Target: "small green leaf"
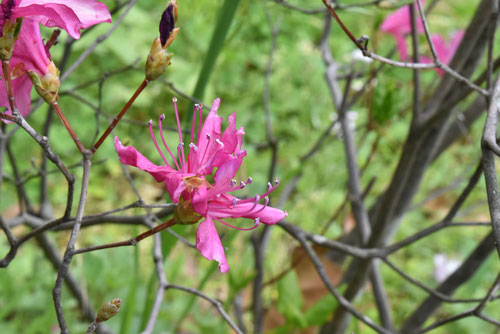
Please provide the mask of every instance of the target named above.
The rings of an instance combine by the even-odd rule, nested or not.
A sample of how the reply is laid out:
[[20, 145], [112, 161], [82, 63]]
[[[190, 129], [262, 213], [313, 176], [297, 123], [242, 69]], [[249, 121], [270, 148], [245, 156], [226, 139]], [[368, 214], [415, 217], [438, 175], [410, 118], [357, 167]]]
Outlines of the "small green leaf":
[[331, 294], [327, 294], [310, 307], [308, 309], [305, 313], [305, 317], [308, 325], [311, 326], [315, 325], [318, 326], [324, 324], [328, 319], [331, 315], [334, 309], [338, 306], [338, 302], [336, 300]]
[[295, 324], [303, 328], [307, 326], [307, 321], [302, 311], [303, 299], [297, 277], [294, 271], [292, 271], [284, 276], [278, 283], [278, 298], [277, 305], [278, 311], [284, 315], [287, 321]]

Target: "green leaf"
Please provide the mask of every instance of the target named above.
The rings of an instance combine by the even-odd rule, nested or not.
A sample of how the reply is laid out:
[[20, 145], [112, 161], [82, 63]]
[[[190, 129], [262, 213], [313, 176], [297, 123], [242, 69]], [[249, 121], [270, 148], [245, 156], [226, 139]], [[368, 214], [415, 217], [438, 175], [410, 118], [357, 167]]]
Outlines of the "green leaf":
[[[216, 26], [215, 26], [207, 52], [206, 52], [202, 68], [199, 75], [193, 95], [197, 99], [202, 100], [204, 96], [204, 92], [218, 56], [222, 48], [231, 24], [233, 20], [235, 12], [240, 0], [225, 0], [221, 8], [220, 8]], [[190, 120], [192, 116], [192, 112], [193, 108], [188, 108], [188, 113], [186, 119], [186, 124], [190, 124]]]
[[303, 328], [307, 326], [307, 322], [302, 311], [303, 300], [298, 280], [294, 271], [291, 271], [278, 282], [278, 294], [277, 307], [278, 311], [284, 315], [288, 323], [293, 323]]
[[315, 325], [318, 326], [324, 324], [328, 319], [331, 315], [334, 309], [338, 306], [338, 302], [336, 300], [331, 294], [327, 294], [310, 307], [305, 313], [305, 317], [308, 325], [311, 326]]
[[388, 82], [385, 84], [378, 85], [374, 93], [372, 109], [373, 117], [375, 121], [381, 124], [385, 123], [391, 119], [395, 114], [397, 109], [395, 107], [395, 98], [394, 93], [395, 87], [393, 82]]

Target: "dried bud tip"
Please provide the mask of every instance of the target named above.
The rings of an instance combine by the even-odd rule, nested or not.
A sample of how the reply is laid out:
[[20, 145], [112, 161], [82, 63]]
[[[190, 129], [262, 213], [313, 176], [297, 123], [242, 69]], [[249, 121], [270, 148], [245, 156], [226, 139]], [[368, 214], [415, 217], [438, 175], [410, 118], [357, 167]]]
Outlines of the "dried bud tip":
[[117, 314], [120, 308], [121, 304], [121, 299], [114, 299], [102, 305], [98, 312], [96, 317], [96, 321], [97, 323], [106, 321], [108, 320]]
[[165, 46], [168, 39], [170, 35], [174, 29], [175, 23], [177, 19], [177, 5], [176, 1], [171, 1], [163, 13], [160, 22], [159, 29], [161, 42], [162, 46]]

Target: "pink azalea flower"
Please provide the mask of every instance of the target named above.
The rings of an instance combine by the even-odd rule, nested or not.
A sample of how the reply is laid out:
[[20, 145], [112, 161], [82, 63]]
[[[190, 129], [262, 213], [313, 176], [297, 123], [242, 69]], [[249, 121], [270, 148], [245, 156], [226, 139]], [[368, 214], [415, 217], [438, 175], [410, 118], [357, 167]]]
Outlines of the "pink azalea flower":
[[[251, 178], [238, 184], [233, 178], [247, 153], [241, 149], [244, 128], [236, 129], [236, 116], [234, 112], [229, 118], [229, 125], [221, 135], [222, 118], [216, 114], [221, 100], [216, 99], [206, 120], [202, 121], [202, 108], [197, 106], [194, 113], [189, 146], [189, 152], [186, 158], [175, 98], [174, 103], [180, 143], [177, 148], [177, 158], [166, 144], [162, 129], [163, 114], [159, 119], [160, 136], [165, 148], [173, 162], [169, 164], [154, 135], [151, 120], [149, 124], [153, 142], [165, 164], [157, 167], [133, 147], [123, 146], [116, 136], [115, 145], [121, 162], [141, 169], [151, 174], [157, 182], [164, 182], [172, 201], [178, 204], [174, 215], [177, 224], [193, 224], [204, 218], [197, 229], [196, 247], [206, 259], [218, 261], [220, 272], [227, 272], [229, 268], [225, 257], [225, 253], [214, 223], [214, 221], [239, 230], [251, 230], [257, 227], [260, 223], [275, 224], [286, 216], [286, 212], [268, 206], [269, 200], [268, 195], [275, 190], [279, 183], [277, 179], [273, 185], [269, 184], [266, 193], [247, 199], [239, 199], [229, 193], [242, 189], [251, 182]], [[240, 228], [223, 221], [227, 218], [242, 218], [254, 219], [253, 227], [247, 228]], [[217, 168], [211, 184], [206, 177], [212, 175], [214, 168]], [[198, 115], [198, 128], [196, 132], [196, 119]], [[259, 203], [264, 199], [264, 204]]]
[[[47, 75], [47, 68], [51, 62], [49, 54], [44, 45], [41, 37], [38, 23], [28, 18], [25, 18], [22, 25], [13, 53], [10, 64], [12, 68], [12, 82], [14, 95], [19, 112], [25, 117], [29, 112], [31, 103], [30, 94], [32, 87], [32, 83], [26, 72], [29, 70], [33, 71], [42, 76]], [[8, 108], [7, 114], [12, 114], [9, 104], [4, 81], [0, 80], [0, 106]], [[3, 78], [3, 72], [0, 67], [0, 73]]]
[[[42, 76], [46, 75], [50, 60], [50, 56], [43, 43], [40, 33], [38, 23], [51, 27], [58, 27], [67, 31], [69, 35], [76, 39], [80, 38], [80, 30], [101, 22], [111, 22], [111, 16], [105, 4], [94, 0], [2, 0], [0, 7], [0, 37], [3, 33], [3, 27], [7, 20], [15, 20], [20, 17], [24, 18], [18, 38], [15, 43], [12, 57], [10, 61], [12, 72], [12, 87], [17, 106], [21, 115], [26, 116], [30, 111], [30, 96], [32, 85], [30, 78], [24, 74], [28, 71], [33, 71]], [[8, 109], [7, 113], [12, 114], [5, 88], [5, 82], [0, 80], [0, 105]], [[0, 73], [3, 77], [1, 68]]]
[[[411, 21], [409, 7], [405, 5], [386, 17], [386, 19], [381, 23], [380, 29], [385, 32], [393, 35], [396, 40], [397, 48], [400, 55], [400, 59], [404, 61], [408, 59], [408, 53], [405, 38], [411, 31]], [[423, 24], [419, 16], [417, 22], [417, 32], [422, 34], [423, 30]], [[422, 1], [422, 5], [425, 3]]]

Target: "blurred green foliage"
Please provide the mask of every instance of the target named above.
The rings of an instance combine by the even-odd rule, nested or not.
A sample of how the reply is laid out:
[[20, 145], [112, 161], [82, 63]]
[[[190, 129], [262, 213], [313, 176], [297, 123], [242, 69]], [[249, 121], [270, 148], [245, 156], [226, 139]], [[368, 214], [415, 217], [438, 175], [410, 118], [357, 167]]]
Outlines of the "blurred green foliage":
[[[215, 97], [223, 99], [219, 114], [226, 119], [233, 111], [238, 111], [237, 125], [245, 127], [244, 147], [249, 153], [237, 177], [243, 180], [252, 175], [254, 182], [242, 191], [242, 196], [260, 193], [266, 188], [271, 152], [259, 148], [266, 140], [263, 100], [265, 73], [271, 45], [271, 28], [266, 18], [266, 10], [274, 23], [282, 19], [274, 57], [270, 88], [273, 129], [279, 141], [279, 157], [276, 173], [282, 184], [271, 198], [275, 204], [288, 181], [301, 172], [302, 176], [293, 195], [283, 208], [289, 211], [288, 220], [305, 230], [318, 233], [331, 223], [326, 236], [333, 238], [341, 236], [348, 209], [332, 222], [330, 218], [346, 196], [346, 174], [343, 145], [334, 131], [319, 152], [303, 165], [300, 159], [316, 142], [326, 127], [336, 116], [323, 76], [324, 68], [319, 47], [323, 15], [304, 15], [268, 1], [241, 0], [206, 88], [203, 100], [208, 106]], [[96, 123], [94, 105], [106, 116], [116, 115], [143, 79], [143, 64], [151, 43], [158, 33], [158, 23], [165, 1], [138, 1], [114, 34], [96, 49], [62, 86], [61, 107], [83, 142], [89, 147], [97, 133], [109, 124], [105, 116]], [[77, 256], [71, 269], [89, 295], [89, 302], [95, 307], [112, 298], [122, 298], [122, 311], [106, 324], [118, 333], [138, 333], [146, 322], [157, 285], [152, 257], [152, 240], [145, 240], [139, 247], [110, 249]], [[351, 110], [357, 113], [356, 130], [360, 165], [369, 160], [372, 145], [378, 141], [376, 154], [362, 176], [363, 186], [375, 177], [375, 184], [367, 198], [369, 205], [387, 186], [408, 130], [411, 102], [411, 71], [387, 67], [378, 77], [377, 82]], [[250, 233], [235, 232], [219, 226], [231, 271], [221, 275], [214, 265], [167, 233], [161, 233], [166, 275], [170, 282], [203, 289], [208, 294], [223, 301], [227, 310], [236, 295], [243, 293], [246, 325], [251, 324], [250, 291], [254, 272]], [[0, 333], [46, 333], [57, 332], [51, 292], [56, 273], [33, 240], [23, 246], [9, 268], [0, 272]], [[163, 78], [187, 95], [193, 92], [206, 56], [220, 7], [217, 1], [179, 0], [179, 34], [171, 49], [176, 55]], [[392, 261], [424, 283], [434, 287], [432, 256], [439, 251], [462, 260], [486, 233], [478, 228], [453, 228], [435, 234], [391, 256]], [[149, 85], [114, 132], [124, 144], [131, 144], [154, 162], [160, 161], [144, 124], [165, 112], [168, 127], [176, 127], [171, 98], [178, 95], [159, 81]], [[180, 291], [168, 290], [161, 308], [155, 333], [171, 333], [182, 328], [185, 333], [230, 333], [228, 327], [208, 304]], [[93, 167], [86, 214], [97, 213], [131, 203], [136, 199], [124, 177], [110, 136], [96, 155]], [[295, 329], [323, 323], [337, 305], [332, 296], [326, 296], [306, 311], [302, 310], [303, 299], [293, 270], [263, 292], [266, 306], [274, 305], [288, 322], [275, 333], [290, 333]], [[476, 123], [469, 138], [452, 146], [428, 172], [416, 200], [417, 204], [430, 192], [447, 186], [455, 179], [469, 177], [480, 155], [479, 144], [481, 125]], [[342, 12], [342, 16], [355, 35], [370, 34], [370, 44], [380, 55], [389, 52], [394, 44], [392, 38], [376, 30], [388, 10], [369, 7]], [[465, 182], [459, 182], [459, 187], [435, 201], [418, 206], [407, 216], [396, 236], [399, 240], [428, 226], [442, 218]], [[445, 35], [465, 27], [478, 1], [441, 1], [430, 18], [431, 28]], [[400, 323], [426, 294], [381, 265], [391, 299], [396, 323]], [[273, 228], [265, 260], [266, 279], [270, 279], [290, 265], [289, 255], [296, 245], [281, 229]], [[77, 245], [82, 247], [127, 239], [141, 231], [135, 227], [104, 225], [83, 229]], [[41, 161], [41, 152], [25, 133], [17, 131], [13, 148], [23, 176], [36, 174]], [[499, 268], [498, 261], [492, 257], [470, 281], [456, 293], [456, 297], [478, 297], [484, 294]], [[68, 166], [77, 163], [81, 158], [57, 119], [50, 133], [52, 147]], [[141, 171], [129, 169], [146, 202], [169, 202], [163, 187]], [[334, 24], [331, 39], [333, 57], [346, 67], [352, 65], [354, 46]], [[51, 202], [56, 216], [63, 213], [67, 188], [61, 175], [54, 173], [49, 176]], [[80, 317], [76, 302], [65, 289], [62, 302], [71, 332], [84, 332], [88, 323]], [[462, 214], [461, 218], [488, 219], [483, 186], [481, 182], [467, 203], [471, 210]], [[469, 333], [489, 330], [489, 325], [473, 319], [465, 319], [435, 331], [439, 333]], [[103, 24], [85, 34], [74, 46], [69, 65], [110, 25]], [[16, 198], [14, 185], [5, 182], [1, 212], [16, 212]], [[48, 110], [42, 106], [28, 118], [36, 129], [42, 129]], [[366, 293], [359, 309], [374, 319], [378, 316], [372, 298]], [[39, 200], [39, 177], [27, 181], [28, 195], [35, 204]], [[444, 305], [437, 317], [464, 311], [468, 305]], [[195, 226], [172, 228], [192, 243], [195, 239]], [[435, 71], [426, 71], [421, 78], [425, 87], [433, 87], [437, 79]], [[102, 92], [98, 83], [106, 74], [136, 62], [134, 68], [102, 80]], [[61, 59], [66, 36], [50, 51], [56, 61]], [[49, 234], [63, 249], [68, 233]], [[321, 1], [294, 1], [305, 8], [320, 8]], [[191, 102], [180, 98], [181, 118], [188, 114]], [[367, 333], [369, 328], [353, 320], [352, 331]], [[177, 133], [168, 131], [167, 141], [175, 146]], [[359, 62], [354, 64], [362, 71], [376, 65]], [[8, 248], [3, 236], [0, 243], [0, 254], [5, 254]], [[81, 89], [73, 89], [95, 78], [98, 82]], [[29, 230], [21, 227], [15, 230], [17, 236]], [[79, 169], [75, 168], [78, 185], [80, 181]], [[356, 79], [353, 85], [361, 85], [364, 81]], [[115, 1], [103, 1], [113, 8]], [[7, 163], [6, 174], [13, 174]], [[130, 209], [129, 214], [143, 212]]]

